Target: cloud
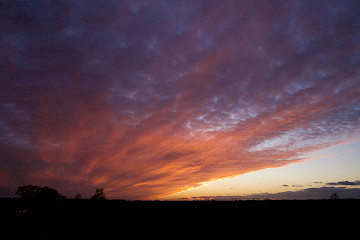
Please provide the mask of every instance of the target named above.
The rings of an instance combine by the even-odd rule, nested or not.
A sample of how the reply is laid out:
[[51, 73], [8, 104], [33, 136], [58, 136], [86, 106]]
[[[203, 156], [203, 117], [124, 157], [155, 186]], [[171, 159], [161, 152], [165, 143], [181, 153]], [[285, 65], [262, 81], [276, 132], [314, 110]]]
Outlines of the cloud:
[[332, 193], [336, 192], [339, 196], [341, 198], [353, 198], [358, 199], [360, 195], [360, 189], [351, 189], [336, 187], [323, 187], [319, 188], [310, 188], [304, 189], [297, 191], [290, 191], [271, 194], [258, 194], [246, 196], [246, 197], [255, 198], [259, 198], [263, 199], [267, 198], [274, 199], [297, 199], [301, 200], [312, 199], [329, 199]]
[[153, 198], [190, 188], [203, 182], [267, 168], [279, 167], [305, 160], [301, 156], [307, 152], [330, 146], [359, 133], [359, 90], [358, 71], [360, 59], [357, 53], [359, 38], [357, 2], [349, 1], [334, 4], [320, 1], [285, 4], [281, 1], [274, 1], [270, 4], [255, 2], [200, 2], [196, 1], [151, 3], [138, 1], [69, 1], [62, 3], [55, 1], [3, 1], [0, 7], [6, 12], [0, 19], [3, 30], [0, 37], [2, 80], [0, 84], [0, 121], [1, 163], [0, 177], [14, 186], [21, 184], [49, 184], [65, 194], [74, 195], [73, 191], [87, 189], [80, 193], [85, 197], [91, 194], [88, 190], [101, 185], [112, 198], [144, 199]]
[[334, 182], [326, 183], [327, 185], [336, 186], [358, 186], [360, 185], [360, 181], [358, 180], [354, 180], [356, 181], [344, 181]]
[[340, 198], [344, 199], [349, 198], [360, 199], [360, 189], [358, 188], [329, 187], [322, 187], [320, 188], [309, 188], [296, 191], [288, 191], [276, 193], [262, 193], [245, 195], [237, 196], [203, 196], [187, 198], [183, 198], [182, 200], [213, 200], [211, 199], [220, 200], [237, 200], [258, 199], [276, 199], [280, 200], [284, 199], [291, 200], [297, 200], [320, 199], [330, 199], [331, 194], [336, 192]]

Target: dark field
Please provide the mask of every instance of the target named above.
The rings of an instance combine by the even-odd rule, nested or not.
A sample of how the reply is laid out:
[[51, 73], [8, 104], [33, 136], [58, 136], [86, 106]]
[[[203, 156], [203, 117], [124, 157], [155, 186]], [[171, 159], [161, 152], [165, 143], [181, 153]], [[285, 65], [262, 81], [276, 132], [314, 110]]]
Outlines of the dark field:
[[327, 228], [326, 232], [332, 230], [330, 226], [334, 225], [337, 229], [341, 226], [352, 227], [358, 227], [360, 200], [279, 200], [257, 201], [128, 201], [115, 200], [93, 201], [82, 199], [68, 199], [55, 202], [33, 201], [18, 199], [0, 199], [1, 218], [7, 222], [3, 225], [3, 233], [9, 233], [12, 239], [131, 239], [136, 238], [141, 240], [145, 236], [164, 236], [168, 239], [197, 235], [201, 238], [215, 234], [225, 235], [239, 231], [255, 234], [264, 234], [268, 231], [280, 231], [284, 229], [306, 228], [317, 229], [321, 225]]

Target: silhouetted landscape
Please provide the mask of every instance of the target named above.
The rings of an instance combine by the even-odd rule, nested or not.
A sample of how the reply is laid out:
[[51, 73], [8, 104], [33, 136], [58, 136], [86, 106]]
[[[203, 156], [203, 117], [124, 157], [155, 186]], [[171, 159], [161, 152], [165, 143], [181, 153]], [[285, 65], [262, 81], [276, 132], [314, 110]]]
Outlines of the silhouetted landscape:
[[281, 223], [289, 226], [300, 219], [306, 219], [307, 224], [323, 221], [329, 221], [334, 224], [338, 223], [339, 219], [358, 214], [360, 199], [340, 199], [334, 195], [329, 199], [317, 200], [246, 200], [230, 201], [208, 200], [186, 201], [140, 201], [106, 200], [103, 189], [96, 189], [94, 196], [89, 199], [81, 199], [79, 195], [72, 199], [67, 199], [53, 189], [46, 187], [29, 186], [20, 187], [17, 192], [18, 198], [0, 198], [0, 206], [2, 217], [7, 220], [7, 224], [17, 229], [14, 233], [18, 239], [108, 239], [107, 234], [121, 233], [137, 234], [168, 230], [174, 233], [178, 232], [184, 233], [190, 228], [217, 226], [216, 228], [229, 227], [249, 226], [253, 224], [268, 224]]
[[356, 238], [360, 205], [360, 0], [217, 0], [64, 0], [0, 0], [0, 216], [2, 221], [0, 240], [25, 239], [49, 240], [60, 239], [136, 239], [196, 240], [242, 238], [260, 239], [273, 238], [297, 239]]

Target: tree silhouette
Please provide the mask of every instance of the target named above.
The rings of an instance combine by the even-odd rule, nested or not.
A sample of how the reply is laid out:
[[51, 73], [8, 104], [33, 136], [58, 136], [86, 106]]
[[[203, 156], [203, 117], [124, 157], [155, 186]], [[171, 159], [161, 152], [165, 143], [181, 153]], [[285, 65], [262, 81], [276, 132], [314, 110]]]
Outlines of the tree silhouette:
[[27, 185], [25, 186], [23, 186], [19, 187], [16, 193], [20, 198], [25, 199], [35, 199], [40, 190], [40, 188], [39, 186]]
[[76, 195], [75, 193], [74, 199], [81, 199], [82, 198], [81, 194], [77, 193]]
[[102, 188], [97, 188], [94, 195], [90, 198], [93, 200], [106, 200], [105, 193], [104, 194], [104, 189]]
[[334, 192], [330, 195], [330, 198], [331, 200], [335, 200], [339, 199], [339, 195], [335, 192]]
[[41, 200], [56, 200], [64, 198], [57, 190], [47, 187], [42, 187], [37, 195], [37, 198]]
[[16, 195], [23, 199], [28, 199], [43, 200], [50, 201], [55, 200], [59, 200], [65, 198], [58, 191], [52, 188], [48, 187], [42, 187], [31, 185], [26, 185], [18, 188]]

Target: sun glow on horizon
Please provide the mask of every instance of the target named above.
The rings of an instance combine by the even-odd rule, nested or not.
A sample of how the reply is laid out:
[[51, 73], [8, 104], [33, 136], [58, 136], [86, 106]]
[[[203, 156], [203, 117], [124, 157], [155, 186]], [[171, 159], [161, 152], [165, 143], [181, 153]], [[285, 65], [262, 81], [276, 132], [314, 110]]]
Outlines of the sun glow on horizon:
[[[158, 198], [161, 200], [206, 199], [210, 197], [224, 199], [231, 197], [235, 199], [252, 199], [257, 197], [264, 198], [268, 195], [285, 192], [292, 192], [304, 190], [311, 188], [321, 188], [332, 187], [331, 182], [347, 179], [357, 182], [360, 178], [357, 170], [360, 166], [360, 162], [357, 158], [360, 145], [359, 139], [354, 138], [331, 147], [306, 154], [302, 163], [292, 164], [277, 168], [265, 169], [232, 177], [210, 181], [199, 186]], [[348, 185], [347, 188], [358, 188], [360, 184], [356, 186]], [[334, 166], [336, 170], [330, 166]]]

